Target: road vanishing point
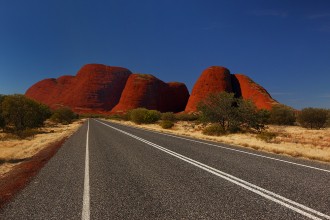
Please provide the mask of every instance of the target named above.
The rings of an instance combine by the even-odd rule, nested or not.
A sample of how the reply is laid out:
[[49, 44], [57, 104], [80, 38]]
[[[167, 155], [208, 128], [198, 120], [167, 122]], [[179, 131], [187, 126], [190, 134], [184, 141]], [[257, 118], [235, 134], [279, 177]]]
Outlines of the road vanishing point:
[[40, 171], [25, 188], [0, 210], [0, 220], [15, 219], [121, 219], [315, 219], [330, 219], [330, 165], [311, 161], [270, 154], [228, 145], [150, 131], [126, 126], [101, 120], [88, 119], [78, 131], [69, 138], [56, 154]]

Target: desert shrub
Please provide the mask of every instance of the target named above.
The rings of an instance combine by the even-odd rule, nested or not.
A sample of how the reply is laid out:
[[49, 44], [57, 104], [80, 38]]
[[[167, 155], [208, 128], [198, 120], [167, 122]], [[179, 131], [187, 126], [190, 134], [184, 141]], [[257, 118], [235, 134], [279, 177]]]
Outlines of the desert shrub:
[[215, 136], [219, 136], [227, 133], [225, 129], [219, 124], [218, 123], [210, 125], [203, 129], [202, 133], [206, 135]]
[[73, 112], [70, 108], [64, 107], [54, 110], [54, 111], [50, 119], [55, 122], [58, 123], [65, 124], [69, 124], [76, 119], [77, 119], [78, 115]]
[[270, 111], [265, 109], [262, 109], [258, 111], [258, 116], [262, 124], [268, 124], [270, 119]]
[[164, 129], [169, 129], [173, 127], [174, 126], [174, 122], [172, 121], [166, 120], [164, 120], [160, 122], [160, 126]]
[[316, 108], [305, 108], [301, 110], [301, 111], [298, 115], [297, 119], [299, 123], [302, 127], [313, 129], [318, 129], [326, 127], [326, 125], [328, 118], [328, 110], [324, 109]]
[[273, 106], [270, 112], [270, 116], [269, 121], [270, 124], [281, 125], [293, 125], [295, 122], [295, 114], [294, 110], [290, 107], [283, 105], [279, 104], [274, 106]]
[[173, 112], [164, 112], [166, 113], [162, 113], [161, 118], [162, 120], [167, 121], [175, 121], [176, 119], [176, 118]]
[[23, 95], [9, 95], [4, 97], [1, 107], [2, 109], [2, 116], [4, 120], [5, 126], [8, 130], [15, 132], [22, 131], [29, 128], [35, 128], [43, 126], [44, 121], [49, 118], [51, 114], [50, 109], [46, 106], [28, 98]]
[[148, 124], [157, 122], [161, 117], [161, 113], [158, 111], [154, 110], [150, 110], [143, 108], [138, 108], [130, 111], [129, 114], [130, 120], [137, 124]]
[[161, 113], [159, 111], [153, 110], [148, 110], [145, 118], [145, 123], [154, 123], [161, 119]]
[[326, 127], [330, 127], [330, 110], [328, 110], [327, 120], [326, 125]]
[[199, 116], [195, 114], [179, 113], [177, 114], [175, 114], [175, 119], [178, 121], [195, 121], [199, 119]]
[[258, 137], [256, 138], [262, 140], [268, 143], [269, 143], [277, 137], [277, 134], [272, 132], [262, 131], [264, 132], [260, 132], [256, 137]]
[[4, 95], [0, 95], [0, 127], [2, 130], [5, 126], [5, 122], [2, 112], [2, 101], [3, 101], [5, 96]]
[[259, 116], [259, 112], [254, 104], [250, 101], [244, 100], [240, 98], [236, 98], [233, 93], [220, 92], [222, 93], [215, 93], [211, 94], [198, 104], [197, 109], [201, 112], [200, 119], [202, 122], [215, 123], [222, 127], [222, 130], [231, 132], [235, 132], [239, 131], [243, 129], [252, 129], [261, 130], [264, 126]]
[[131, 121], [132, 121], [137, 124], [141, 124], [145, 122], [145, 115], [146, 115], [148, 110], [144, 108], [139, 108], [131, 110], [129, 115]]

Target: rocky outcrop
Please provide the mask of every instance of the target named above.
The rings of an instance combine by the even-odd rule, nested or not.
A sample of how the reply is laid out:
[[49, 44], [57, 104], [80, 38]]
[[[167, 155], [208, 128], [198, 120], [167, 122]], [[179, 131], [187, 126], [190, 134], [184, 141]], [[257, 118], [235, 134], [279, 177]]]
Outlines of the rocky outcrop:
[[236, 74], [232, 75], [227, 68], [218, 66], [212, 66], [203, 71], [202, 75], [199, 78], [193, 88], [192, 93], [188, 101], [185, 111], [188, 112], [193, 112], [197, 111], [197, 106], [199, 102], [206, 98], [209, 94], [213, 93], [222, 92], [233, 92], [236, 97], [241, 97], [246, 100], [248, 99], [255, 103], [256, 107], [260, 109], [271, 109], [273, 105], [277, 103], [263, 87], [254, 82], [248, 77], [244, 75], [240, 74]]
[[199, 102], [206, 98], [209, 94], [213, 93], [222, 92], [232, 92], [231, 76], [230, 72], [227, 68], [218, 66], [211, 66], [202, 72], [202, 75], [198, 79], [194, 86], [190, 97], [187, 104], [185, 111], [188, 112], [194, 112], [197, 110], [197, 106]]
[[237, 80], [239, 87], [236, 87], [235, 92], [237, 94], [243, 98], [243, 99], [250, 100], [255, 104], [258, 109], [265, 109], [269, 110], [271, 109], [273, 105], [278, 104], [278, 102], [273, 99], [267, 91], [263, 87], [256, 83], [251, 79], [247, 76], [242, 74], [235, 74], [234, 73], [233, 78]]
[[168, 88], [166, 93], [165, 91], [164, 97], [166, 105], [164, 108], [165, 112], [179, 112], [184, 111], [188, 101], [190, 95], [188, 90], [185, 84], [184, 83], [174, 82], [170, 82], [166, 84], [168, 85]]
[[209, 94], [219, 92], [233, 92], [238, 97], [252, 100], [259, 109], [270, 109], [276, 102], [263, 87], [254, 82], [247, 76], [240, 74], [236, 74], [232, 75], [226, 67], [214, 66], [205, 69], [194, 86], [190, 98], [186, 84], [175, 82], [166, 83], [150, 74], [132, 74], [127, 68], [107, 66], [100, 64], [87, 64], [80, 69], [76, 76], [62, 76], [56, 79], [45, 79], [35, 84], [27, 90], [26, 96], [36, 100], [49, 106], [54, 109], [64, 106], [69, 107], [74, 111], [78, 113], [95, 113], [99, 114], [122, 113], [132, 109], [142, 107], [150, 109], [158, 110], [162, 112], [193, 112], [197, 111], [197, 106], [199, 102], [206, 98]]
[[56, 79], [45, 79], [35, 84], [27, 90], [25, 95], [49, 106], [54, 109], [64, 106], [69, 107], [74, 111], [78, 113], [95, 113], [99, 114], [118, 113], [122, 113], [135, 108], [141, 107], [158, 110], [162, 112], [172, 111], [173, 112], [179, 112], [184, 110], [189, 97], [189, 93], [185, 84], [176, 82], [166, 83], [151, 75], [147, 74], [133, 74], [127, 69], [120, 67], [114, 67], [97, 64], [89, 64], [82, 67], [78, 72], [76, 76], [62, 76]]
[[129, 70], [121, 67], [114, 67], [97, 64], [89, 64], [82, 67], [78, 72], [76, 76], [63, 76], [56, 79], [46, 79], [39, 82], [34, 85], [27, 90], [26, 96], [46, 104], [52, 108], [57, 108], [63, 106], [69, 107], [74, 111], [78, 113], [102, 113], [110, 111], [118, 102], [127, 80], [131, 73]]
[[162, 112], [166, 112], [170, 111], [175, 112], [183, 111], [189, 97], [189, 93], [186, 86], [181, 83], [165, 83], [152, 75], [148, 74], [132, 74], [127, 81], [126, 85], [120, 99], [119, 103], [112, 109], [111, 113], [120, 113], [125, 112], [131, 109], [142, 107], [149, 109], [157, 110]]

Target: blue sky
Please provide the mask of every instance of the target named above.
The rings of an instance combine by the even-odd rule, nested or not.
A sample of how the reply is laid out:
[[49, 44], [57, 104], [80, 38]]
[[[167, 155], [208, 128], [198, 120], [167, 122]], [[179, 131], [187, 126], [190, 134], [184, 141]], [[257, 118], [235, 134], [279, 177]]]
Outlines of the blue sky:
[[306, 107], [317, 107], [330, 108], [330, 1], [326, 0], [262, 0], [258, 1], [236, 0], [121, 0], [28, 0], [0, 0], [0, 94], [25, 93], [29, 86], [44, 78], [54, 78], [66, 74], [74, 75], [83, 64], [94, 63], [125, 67], [136, 73], [150, 73], [165, 81], [179, 81], [185, 83], [190, 91], [202, 71], [212, 65], [226, 66], [233, 73], [244, 73], [266, 88], [274, 98], [283, 103], [298, 109]]

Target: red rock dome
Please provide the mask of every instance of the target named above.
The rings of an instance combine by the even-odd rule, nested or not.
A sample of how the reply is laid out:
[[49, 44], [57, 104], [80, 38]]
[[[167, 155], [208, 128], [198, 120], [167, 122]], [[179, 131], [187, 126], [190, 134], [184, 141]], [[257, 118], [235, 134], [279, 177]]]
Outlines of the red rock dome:
[[189, 93], [186, 86], [181, 83], [171, 83], [167, 84], [152, 75], [148, 74], [132, 74], [127, 81], [126, 85], [123, 92], [119, 102], [111, 111], [113, 113], [122, 113], [134, 108], [145, 107], [143, 108], [158, 110], [162, 112], [172, 111], [173, 112], [183, 111], [189, 96]]
[[78, 72], [76, 76], [63, 76], [56, 79], [49, 79], [43, 80], [30, 87], [26, 92], [26, 96], [48, 105], [52, 108], [57, 108], [61, 106], [68, 106], [74, 111], [80, 113], [100, 113], [110, 111], [118, 102], [127, 80], [131, 72], [127, 69], [120, 67], [114, 67], [97, 64], [89, 64], [82, 67]]
[[232, 88], [231, 77], [230, 71], [227, 68], [218, 66], [212, 66], [203, 71], [203, 72], [199, 78], [194, 86], [190, 97], [188, 101], [188, 103], [185, 109], [186, 112], [194, 112], [197, 110], [197, 106], [200, 101], [201, 101], [210, 94], [213, 93], [226, 91], [224, 92], [232, 92]]
[[235, 92], [240, 94], [240, 95], [243, 99], [250, 100], [255, 103], [256, 107], [259, 109], [265, 109], [269, 110], [271, 109], [273, 105], [278, 104], [278, 102], [273, 99], [270, 95], [263, 87], [256, 83], [251, 79], [247, 76], [242, 74], [234, 74], [233, 76], [237, 81], [239, 85], [239, 91], [235, 91]]

